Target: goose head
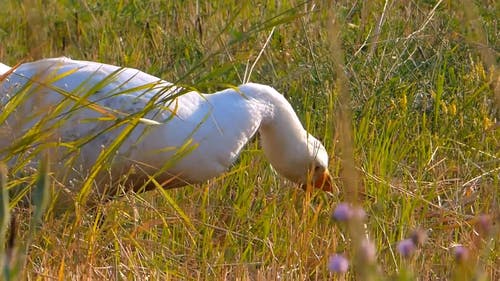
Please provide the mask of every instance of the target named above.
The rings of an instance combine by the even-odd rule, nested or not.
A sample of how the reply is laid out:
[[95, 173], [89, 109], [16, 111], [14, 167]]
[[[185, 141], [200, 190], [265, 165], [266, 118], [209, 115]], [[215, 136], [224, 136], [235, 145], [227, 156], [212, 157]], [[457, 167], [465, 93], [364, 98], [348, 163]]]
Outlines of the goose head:
[[309, 163], [308, 169], [307, 169], [305, 174], [306, 176], [305, 178], [301, 178], [299, 182], [301, 183], [303, 189], [307, 189], [307, 186], [310, 185], [325, 191], [333, 191], [333, 181], [328, 169], [328, 155], [324, 147], [321, 142], [312, 136], [313, 135], [308, 134], [307, 144], [308, 148], [307, 153], [305, 157]]
[[320, 141], [308, 133], [306, 139], [302, 144], [305, 149], [295, 149], [288, 155], [285, 154], [281, 161], [285, 163], [276, 169], [287, 178], [292, 181], [298, 183], [304, 190], [308, 190], [311, 187], [320, 189], [329, 192], [333, 191], [333, 181], [328, 169], [328, 155], [325, 148]]
[[333, 181], [328, 169], [328, 155], [322, 143], [310, 134], [306, 133], [307, 138], [295, 140], [291, 143], [284, 142], [281, 147], [270, 147], [268, 142], [263, 140], [264, 153], [266, 154], [274, 169], [289, 180], [298, 184], [305, 190], [309, 190], [315, 188], [331, 192], [333, 191]]
[[320, 141], [306, 131], [302, 125], [297, 115], [288, 101], [272, 87], [253, 83], [240, 86], [240, 91], [251, 97], [255, 98], [262, 109], [262, 122], [260, 125], [259, 132], [264, 153], [275, 170], [280, 174], [292, 181], [299, 184], [302, 188], [307, 189], [312, 186], [327, 191], [333, 191], [333, 182], [328, 170], [328, 155], [326, 149]]

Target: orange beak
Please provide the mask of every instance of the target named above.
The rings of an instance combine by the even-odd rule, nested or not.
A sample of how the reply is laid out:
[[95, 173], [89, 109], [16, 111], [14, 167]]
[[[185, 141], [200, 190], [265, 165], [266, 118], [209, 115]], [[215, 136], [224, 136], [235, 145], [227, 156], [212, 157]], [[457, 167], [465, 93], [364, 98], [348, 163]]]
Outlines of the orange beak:
[[309, 184], [303, 184], [302, 183], [301, 188], [307, 191], [310, 188], [314, 187], [314, 188], [322, 190], [326, 192], [333, 192], [333, 187], [334, 189], [332, 177], [326, 169], [322, 174], [318, 176], [317, 180], [316, 181], [315, 180], [313, 185]]
[[320, 189], [324, 191], [331, 192], [333, 191], [333, 181], [331, 175], [330, 175], [328, 170], [325, 170], [318, 178], [315, 182], [314, 185], [314, 187]]

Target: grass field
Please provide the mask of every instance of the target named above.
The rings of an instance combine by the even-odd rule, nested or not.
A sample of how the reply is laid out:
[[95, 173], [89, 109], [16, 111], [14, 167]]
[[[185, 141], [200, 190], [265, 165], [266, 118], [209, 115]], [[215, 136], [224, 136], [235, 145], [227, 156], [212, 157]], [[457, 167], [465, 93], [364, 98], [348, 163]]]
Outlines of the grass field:
[[[330, 170], [338, 188], [337, 194], [306, 193], [273, 172], [259, 147], [258, 139], [249, 144], [236, 165], [224, 175], [198, 186], [126, 196], [90, 211], [82, 209], [58, 217], [46, 211], [41, 223], [37, 223], [44, 208], [23, 209], [11, 201], [8, 213], [3, 207], [1, 225], [2, 279], [43, 280], [474, 280], [500, 280], [499, 218], [500, 154], [500, 93], [498, 67], [500, 4], [496, 1], [405, 0], [397, 1], [297, 1], [293, 0], [252, 2], [219, 0], [213, 1], [80, 1], [0, 0], [0, 61], [8, 65], [48, 57], [63, 56], [137, 68], [166, 80], [194, 87], [208, 93], [247, 80], [272, 85], [290, 101], [305, 126], [325, 144], [331, 156]], [[2, 168], [2, 191], [19, 185], [32, 186], [36, 191], [49, 184], [45, 166], [27, 180]], [[330, 216], [337, 205], [346, 201], [363, 206], [367, 219], [336, 224]], [[398, 251], [398, 243], [418, 228], [426, 230], [428, 238], [411, 257], [403, 257]], [[329, 271], [329, 257], [341, 252], [352, 261], [348, 273], [340, 274]], [[367, 235], [377, 249], [375, 261], [364, 260], [359, 241]], [[9, 213], [17, 220], [15, 239], [5, 247]], [[469, 249], [467, 260], [455, 255], [458, 244]]]

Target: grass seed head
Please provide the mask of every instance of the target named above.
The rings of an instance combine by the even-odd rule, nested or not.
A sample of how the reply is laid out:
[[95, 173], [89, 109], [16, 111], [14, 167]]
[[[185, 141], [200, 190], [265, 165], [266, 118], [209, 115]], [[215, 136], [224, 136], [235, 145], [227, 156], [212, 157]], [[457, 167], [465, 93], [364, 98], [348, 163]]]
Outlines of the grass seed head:
[[364, 221], [366, 218], [366, 213], [364, 209], [358, 206], [352, 208], [352, 212], [353, 218], [354, 218], [360, 221]]
[[417, 228], [417, 229], [413, 231], [410, 237], [410, 238], [413, 242], [415, 246], [419, 247], [423, 245], [425, 242], [427, 238], [427, 231], [421, 228]]

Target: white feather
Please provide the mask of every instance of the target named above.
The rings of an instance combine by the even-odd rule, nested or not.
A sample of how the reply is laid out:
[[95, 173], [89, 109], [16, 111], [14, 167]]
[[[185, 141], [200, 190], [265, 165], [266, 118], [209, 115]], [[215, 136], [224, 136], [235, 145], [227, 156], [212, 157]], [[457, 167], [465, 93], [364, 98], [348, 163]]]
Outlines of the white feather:
[[[137, 126], [117, 151], [111, 164], [112, 172], [118, 174], [125, 173], [133, 166], [146, 173], [153, 174], [160, 170], [159, 181], [167, 181], [174, 176], [179, 179], [164, 185], [170, 187], [191, 183], [199, 183], [219, 175], [232, 165], [247, 142], [259, 131], [266, 156], [277, 171], [294, 182], [305, 183], [308, 171], [312, 164], [321, 165], [325, 170], [328, 165], [328, 156], [322, 144], [305, 131], [293, 109], [283, 96], [271, 87], [259, 84], [250, 83], [211, 94], [202, 94], [195, 91], [189, 91], [138, 70], [93, 62], [72, 60], [67, 58], [53, 58], [22, 64], [0, 84], [0, 98], [4, 103], [22, 89], [23, 85], [30, 85], [30, 95], [3, 126], [16, 128], [12, 134], [12, 141], [23, 134], [44, 116], [62, 104], [67, 104], [55, 118], [66, 118], [65, 122], [54, 131], [62, 143], [67, 143], [99, 132], [125, 118], [132, 120], [146, 108], [150, 107], [146, 115], [141, 115]], [[108, 147], [123, 129], [124, 125], [99, 135], [80, 149], [76, 169], [83, 174], [89, 171], [104, 147]], [[189, 147], [190, 152], [180, 157], [176, 157], [181, 150]], [[144, 181], [147, 177], [137, 177]]]
[[1, 76], [7, 72], [12, 68], [4, 64], [0, 63], [0, 76]]

